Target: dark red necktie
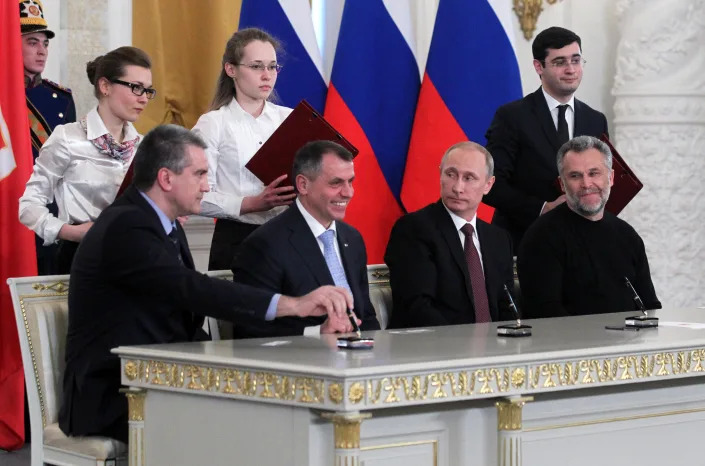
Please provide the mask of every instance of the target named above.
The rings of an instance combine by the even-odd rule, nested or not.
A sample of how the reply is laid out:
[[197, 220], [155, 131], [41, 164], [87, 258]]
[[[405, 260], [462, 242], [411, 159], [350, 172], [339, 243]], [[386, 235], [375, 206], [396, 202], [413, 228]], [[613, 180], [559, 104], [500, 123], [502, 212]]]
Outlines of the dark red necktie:
[[471, 224], [467, 223], [460, 229], [465, 235], [464, 253], [467, 263], [470, 280], [470, 285], [473, 293], [475, 313], [475, 322], [478, 323], [490, 322], [491, 320], [483, 270], [478, 252], [473, 241], [473, 234], [474, 230]]

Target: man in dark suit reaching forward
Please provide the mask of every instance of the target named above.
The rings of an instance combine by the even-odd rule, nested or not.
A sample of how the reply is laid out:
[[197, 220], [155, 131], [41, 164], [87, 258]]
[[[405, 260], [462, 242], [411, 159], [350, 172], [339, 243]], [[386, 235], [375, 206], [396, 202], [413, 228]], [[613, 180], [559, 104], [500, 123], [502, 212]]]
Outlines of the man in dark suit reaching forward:
[[483, 195], [491, 189], [494, 182], [492, 156], [483, 146], [469, 141], [456, 144], [448, 149], [441, 160], [440, 173], [441, 200], [400, 218], [393, 228], [384, 259], [389, 267], [393, 300], [393, 310], [389, 327], [398, 328], [487, 322], [511, 318], [507, 313], [503, 290], [505, 284], [511, 289], [513, 282], [513, 262], [511, 242], [507, 232], [477, 219], [476, 212]]
[[541, 88], [522, 99], [504, 105], [498, 109], [486, 134], [487, 148], [493, 156], [496, 164], [496, 182], [494, 188], [484, 197], [484, 202], [496, 208], [493, 223], [509, 231], [517, 248], [525, 231], [538, 217], [566, 201], [558, 187], [555, 156], [560, 146], [575, 136], [586, 135], [597, 137], [609, 133], [605, 116], [574, 97], [582, 79], [584, 61], [582, 54], [580, 37], [571, 31], [558, 27], [551, 27], [538, 34], [532, 45], [534, 67], [541, 81]]
[[68, 435], [103, 435], [127, 442], [127, 401], [120, 392], [120, 365], [118, 357], [109, 352], [117, 346], [202, 340], [207, 337], [201, 329], [204, 314], [234, 321], [244, 316], [252, 319], [267, 320], [289, 316], [329, 315], [332, 320], [343, 326], [348, 320], [344, 310], [353, 303], [348, 293], [340, 288], [324, 287], [298, 299], [277, 295], [272, 292], [208, 277], [195, 271], [186, 238], [176, 218], [199, 212], [202, 195], [208, 191], [206, 145], [199, 137], [181, 127], [170, 125], [156, 128], [145, 136], [135, 156], [133, 185], [102, 213], [80, 244], [73, 263], [69, 292], [69, 316], [62, 404], [59, 416], [60, 429]]
[[[292, 178], [297, 195], [296, 202], [284, 212], [259, 228], [246, 239], [233, 265], [234, 281], [293, 296], [301, 296], [322, 285], [334, 285], [348, 289], [354, 298], [354, 312], [361, 322], [361, 330], [379, 329], [374, 308], [370, 302], [366, 266], [366, 251], [360, 232], [342, 221], [354, 191], [352, 185], [355, 175], [352, 155], [347, 149], [331, 141], [315, 141], [306, 144], [296, 154], [292, 171]], [[235, 336], [240, 338], [345, 332], [350, 330], [334, 320], [324, 316], [290, 317], [268, 322], [248, 320], [238, 322], [234, 329]]]

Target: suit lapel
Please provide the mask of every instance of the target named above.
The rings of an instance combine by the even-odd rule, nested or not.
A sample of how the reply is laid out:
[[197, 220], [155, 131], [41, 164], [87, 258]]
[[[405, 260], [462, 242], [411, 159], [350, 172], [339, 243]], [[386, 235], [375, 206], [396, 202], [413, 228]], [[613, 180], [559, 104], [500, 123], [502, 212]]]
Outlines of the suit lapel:
[[578, 99], [574, 99], [574, 104], [575, 108], [574, 115], [574, 131], [573, 136], [575, 137], [587, 134], [589, 133], [587, 126], [581, 117], [584, 116], [584, 104], [580, 101]]
[[537, 91], [532, 94], [533, 98], [533, 110], [536, 117], [539, 122], [548, 141], [553, 149], [553, 155], [558, 151], [558, 140], [557, 131], [552, 118], [545, 98], [540, 87]]
[[[168, 247], [173, 249], [173, 244], [167, 235], [161, 222], [157, 214], [142, 196], [135, 187], [131, 185], [125, 192], [123, 196], [133, 203], [141, 207], [152, 221], [154, 228], [161, 233], [164, 243]], [[177, 220], [176, 227], [181, 249], [181, 256], [184, 261], [184, 265], [191, 269], [195, 269], [194, 263], [189, 249], [187, 240], [184, 231]]]
[[295, 204], [285, 212], [280, 215], [287, 215], [287, 219], [291, 232], [289, 239], [292, 248], [300, 257], [302, 262], [310, 271], [317, 281], [319, 286], [324, 285], [332, 285], [334, 282], [319, 246], [317, 240], [313, 235], [305, 220]]
[[433, 212], [436, 219], [436, 224], [444, 240], [447, 244], [451, 252], [452, 257], [464, 275], [465, 281], [466, 293], [473, 303], [472, 292], [469, 285], [470, 282], [467, 264], [458, 233], [452, 220], [441, 200], [435, 204], [436, 207]]

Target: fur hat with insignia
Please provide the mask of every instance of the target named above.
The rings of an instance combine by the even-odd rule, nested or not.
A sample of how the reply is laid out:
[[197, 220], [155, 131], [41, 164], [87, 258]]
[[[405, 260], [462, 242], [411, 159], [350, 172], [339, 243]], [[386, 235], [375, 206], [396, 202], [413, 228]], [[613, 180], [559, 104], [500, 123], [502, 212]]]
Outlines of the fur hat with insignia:
[[21, 34], [25, 34], [38, 32], [42, 32], [46, 34], [47, 38], [51, 39], [55, 36], [54, 32], [48, 29], [48, 24], [44, 17], [42, 1], [38, 0], [19, 0], [19, 10], [20, 16]]

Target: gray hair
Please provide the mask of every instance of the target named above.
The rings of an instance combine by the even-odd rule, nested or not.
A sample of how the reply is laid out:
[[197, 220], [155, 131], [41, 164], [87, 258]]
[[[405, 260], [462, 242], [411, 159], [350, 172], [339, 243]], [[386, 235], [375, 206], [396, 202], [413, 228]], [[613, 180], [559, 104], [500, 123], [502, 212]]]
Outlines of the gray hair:
[[139, 145], [133, 161], [134, 169], [133, 183], [140, 191], [145, 191], [152, 187], [157, 178], [157, 174], [161, 168], [166, 168], [179, 175], [190, 162], [186, 153], [186, 147], [195, 146], [205, 150], [207, 146], [203, 140], [196, 134], [180, 126], [171, 124], [158, 126], [147, 133]]
[[494, 172], [494, 161], [492, 156], [488, 150], [483, 146], [479, 144], [472, 141], [463, 141], [453, 145], [447, 149], [443, 156], [441, 160], [440, 166], [442, 167], [446, 161], [449, 155], [452, 151], [456, 149], [475, 150], [482, 153], [485, 157], [485, 161], [487, 169], [487, 177], [488, 179], [493, 176]]
[[604, 163], [608, 170], [612, 171], [612, 154], [608, 146], [601, 140], [592, 136], [583, 135], [581, 136], [575, 137], [562, 145], [559, 149], [557, 155], [557, 166], [559, 175], [562, 175], [563, 161], [568, 151], [571, 151], [577, 153], [582, 153], [592, 148], [598, 150], [603, 156]]

